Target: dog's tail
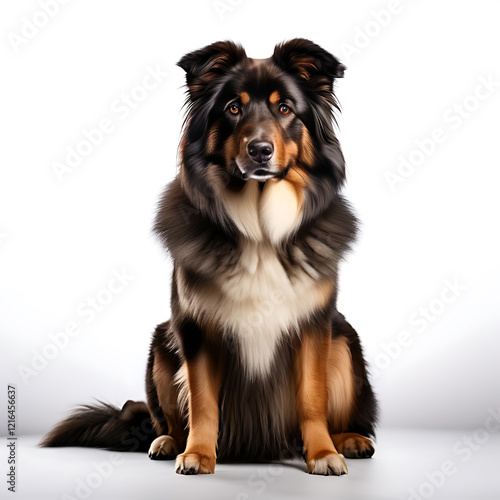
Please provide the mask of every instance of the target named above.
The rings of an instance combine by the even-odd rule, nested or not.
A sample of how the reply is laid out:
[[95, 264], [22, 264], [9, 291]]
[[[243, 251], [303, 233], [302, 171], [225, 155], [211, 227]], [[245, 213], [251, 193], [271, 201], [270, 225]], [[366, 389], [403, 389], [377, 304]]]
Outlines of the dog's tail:
[[84, 405], [78, 408], [68, 417], [55, 426], [41, 441], [40, 446], [47, 447], [75, 446], [100, 448], [117, 451], [147, 451], [150, 444], [156, 437], [148, 407], [145, 402], [137, 402], [128, 400], [121, 409], [100, 401], [94, 405]]

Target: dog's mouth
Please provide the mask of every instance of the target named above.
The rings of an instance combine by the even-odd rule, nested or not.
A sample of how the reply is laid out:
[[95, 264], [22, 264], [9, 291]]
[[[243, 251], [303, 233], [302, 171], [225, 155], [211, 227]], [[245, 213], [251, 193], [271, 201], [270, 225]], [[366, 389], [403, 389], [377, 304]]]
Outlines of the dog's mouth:
[[269, 179], [278, 177], [280, 175], [280, 171], [275, 170], [270, 166], [266, 164], [260, 164], [253, 166], [241, 165], [235, 158], [235, 163], [240, 174], [241, 179], [245, 181], [253, 179], [260, 181], [265, 181]]
[[276, 177], [276, 173], [274, 173], [266, 169], [264, 169], [260, 168], [253, 172], [247, 173], [249, 172], [241, 172], [241, 178], [244, 180], [255, 179], [260, 181], [264, 181], [268, 179]]

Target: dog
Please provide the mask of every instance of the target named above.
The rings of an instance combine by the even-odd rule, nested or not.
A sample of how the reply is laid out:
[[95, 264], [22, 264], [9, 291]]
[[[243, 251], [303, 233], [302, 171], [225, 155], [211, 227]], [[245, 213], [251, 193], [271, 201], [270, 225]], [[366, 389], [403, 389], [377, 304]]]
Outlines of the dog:
[[358, 220], [340, 192], [345, 179], [345, 162], [335, 131], [335, 80], [342, 77], [345, 67], [327, 51], [307, 39], [295, 39], [277, 45], [270, 59], [251, 59], [241, 46], [230, 41], [217, 42], [183, 56], [177, 64], [186, 72], [187, 110], [179, 150], [180, 170], [160, 199], [154, 231], [173, 259], [170, 320], [157, 326], [151, 344], [146, 377], [147, 403], [128, 401], [121, 410], [105, 403], [82, 407], [55, 428], [43, 439], [42, 446], [92, 446], [116, 450], [147, 450], [151, 459], [176, 459], [175, 470], [181, 474], [213, 473], [217, 462], [261, 462], [304, 456], [309, 474], [338, 475], [347, 473], [345, 458], [371, 458], [379, 405], [371, 387], [358, 335], [337, 308], [339, 264], [355, 239]]

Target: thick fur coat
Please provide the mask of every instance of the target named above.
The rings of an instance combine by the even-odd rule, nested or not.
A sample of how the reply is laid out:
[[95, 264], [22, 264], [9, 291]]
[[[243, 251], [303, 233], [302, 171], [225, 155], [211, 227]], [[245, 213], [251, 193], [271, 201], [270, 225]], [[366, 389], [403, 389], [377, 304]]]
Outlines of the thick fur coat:
[[[231, 42], [218, 42], [186, 55], [178, 62], [187, 74], [187, 114], [180, 149], [180, 171], [160, 200], [154, 230], [174, 261], [170, 320], [158, 326], [153, 336], [146, 377], [148, 404], [128, 402], [121, 411], [108, 406], [86, 407], [62, 423], [45, 438], [44, 445], [89, 445], [114, 449], [149, 448], [150, 458], [176, 458], [177, 473], [213, 473], [217, 461], [263, 461], [304, 455], [309, 473], [342, 475], [348, 471], [344, 457], [370, 457], [378, 406], [369, 382], [358, 335], [336, 308], [339, 264], [356, 236], [356, 218], [340, 192], [345, 176], [344, 159], [334, 131], [334, 80], [343, 76], [344, 67], [335, 57], [308, 40], [297, 39], [278, 45], [269, 59], [250, 59], [242, 47]], [[131, 427], [140, 422], [146, 438], [132, 440]]]

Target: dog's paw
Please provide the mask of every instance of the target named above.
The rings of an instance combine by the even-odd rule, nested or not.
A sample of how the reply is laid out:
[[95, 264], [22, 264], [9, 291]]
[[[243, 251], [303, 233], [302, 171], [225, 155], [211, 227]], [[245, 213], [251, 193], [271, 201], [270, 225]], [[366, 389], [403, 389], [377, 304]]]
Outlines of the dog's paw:
[[342, 452], [346, 458], [368, 458], [372, 457], [375, 451], [373, 444], [370, 439], [360, 435], [348, 438], [344, 441], [343, 446]]
[[177, 445], [175, 441], [171, 436], [167, 435], [163, 435], [156, 438], [152, 443], [149, 449], [148, 454], [149, 458], [153, 460], [164, 460], [173, 459], [178, 453]]
[[[315, 458], [307, 461], [307, 466], [309, 474], [326, 475], [340, 475], [347, 474], [348, 470], [343, 455], [336, 453], [330, 453], [320, 458]], [[322, 455], [318, 454], [317, 457]]]
[[214, 457], [196, 453], [184, 453], [177, 456], [176, 463], [176, 473], [185, 475], [202, 474], [213, 474], [215, 469], [216, 457]]

